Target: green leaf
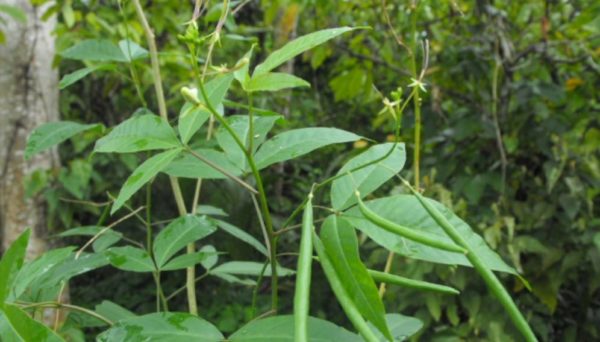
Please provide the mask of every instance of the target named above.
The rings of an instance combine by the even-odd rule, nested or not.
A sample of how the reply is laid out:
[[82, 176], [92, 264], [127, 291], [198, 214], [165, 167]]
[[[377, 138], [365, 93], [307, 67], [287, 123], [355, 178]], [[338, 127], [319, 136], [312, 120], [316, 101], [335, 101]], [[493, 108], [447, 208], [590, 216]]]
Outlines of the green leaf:
[[179, 217], [173, 221], [163, 230], [156, 236], [153, 246], [154, 256], [156, 263], [159, 268], [163, 267], [171, 257], [188, 244], [203, 238], [213, 233], [216, 229], [214, 224], [204, 217], [189, 215]]
[[[227, 341], [236, 342], [257, 342], [261, 341], [278, 342], [294, 342], [294, 319], [292, 315], [281, 315], [252, 321], [241, 328], [229, 337]], [[309, 341], [318, 341], [359, 342], [364, 341], [357, 335], [350, 332], [345, 329], [327, 321], [309, 316], [308, 321], [308, 337]]]
[[[413, 317], [405, 316], [398, 314], [386, 314], [385, 318], [390, 329], [391, 334], [393, 338], [393, 341], [404, 341], [415, 334], [423, 327], [423, 323], [418, 319]], [[385, 340], [385, 337], [373, 326], [369, 323], [370, 327], [380, 340]]]
[[10, 246], [2, 256], [0, 260], [0, 308], [4, 307], [4, 303], [9, 294], [11, 288], [15, 277], [22, 265], [24, 260], [29, 239], [31, 233], [30, 229], [26, 229]]
[[99, 124], [81, 124], [69, 121], [58, 121], [43, 124], [36, 128], [29, 137], [27, 143], [24, 156], [27, 161], [29, 159], [34, 155], [50, 148], [68, 139], [81, 132], [102, 126]]
[[123, 320], [136, 317], [134, 313], [119, 305], [113, 302], [104, 299], [101, 303], [95, 306], [95, 311], [102, 316], [113, 322], [117, 322]]
[[[181, 139], [184, 144], [187, 144], [192, 137], [210, 116], [210, 112], [204, 106], [205, 101], [202, 96], [197, 95], [198, 101], [203, 104], [197, 105], [187, 102], [181, 110], [178, 123], [178, 128]], [[208, 100], [214, 109], [215, 108], [220, 105], [225, 97], [233, 79], [233, 74], [227, 72], [227, 74], [217, 77], [206, 83], [204, 86]]]
[[23, 341], [48, 342], [64, 342], [64, 340], [43, 324], [33, 319], [25, 312], [16, 306], [8, 304], [1, 309], [16, 335]]
[[76, 276], [104, 266], [109, 263], [105, 255], [94, 253], [83, 253], [79, 258], [75, 258], [75, 254], [72, 254], [63, 261], [58, 263], [40, 276], [31, 286], [32, 293], [37, 293], [43, 289], [52, 287], [67, 281]]
[[63, 76], [59, 83], [59, 89], [64, 89], [80, 80], [88, 75], [94, 71], [98, 70], [107, 69], [111, 69], [115, 67], [110, 64], [102, 64], [83, 68], [70, 73]]
[[248, 52], [237, 62], [235, 66], [235, 70], [233, 74], [235, 79], [240, 82], [241, 86], [245, 90], [246, 85], [249, 81], [250, 78], [249, 73], [249, 69], [251, 58], [252, 58], [253, 50], [256, 45], [257, 44], [253, 44]]
[[59, 54], [64, 58], [77, 60], [81, 60], [109, 62], [111, 61], [116, 62], [128, 62], [127, 58], [118, 46], [109, 40], [101, 39], [90, 39], [81, 41], [65, 50]]
[[[386, 231], [374, 224], [363, 218], [358, 208], [352, 208], [343, 215], [352, 225], [366, 234], [377, 243], [391, 251], [410, 258], [444, 264], [472, 266], [463, 254], [449, 252], [410, 241]], [[365, 202], [366, 206], [381, 216], [391, 221], [406, 227], [436, 235], [441, 240], [453, 243], [443, 230], [422, 206], [414, 196], [408, 195], [398, 195]], [[450, 222], [478, 253], [488, 267], [494, 270], [516, 274], [515, 270], [509, 266], [487, 245], [481, 237], [472, 230], [470, 226], [441, 204], [433, 200], [428, 199]]]
[[266, 247], [258, 240], [249, 234], [245, 231], [235, 226], [224, 221], [215, 219], [215, 221], [218, 227], [232, 236], [248, 244], [264, 255], [268, 257], [268, 253]]
[[261, 169], [275, 163], [295, 158], [308, 153], [316, 149], [332, 144], [349, 142], [359, 140], [361, 137], [353, 133], [335, 128], [316, 127], [314, 128], [304, 128], [291, 130], [277, 135], [264, 143], [257, 152], [255, 157], [257, 168]]
[[369, 274], [366, 267], [360, 259], [358, 248], [358, 242], [354, 228], [342, 218], [338, 218], [334, 215], [330, 215], [325, 221], [321, 228], [321, 239], [327, 254], [333, 265], [336, 272], [348, 294], [352, 298], [361, 314], [370, 322], [374, 325], [387, 337], [391, 340], [391, 334], [385, 320], [385, 310], [374, 281]]
[[135, 116], [123, 122], [117, 126], [106, 136], [98, 140], [93, 151], [106, 153], [111, 152], [123, 153], [162, 149], [168, 149], [181, 146], [181, 145], [175, 133], [167, 121], [153, 114], [145, 114]]
[[[123, 234], [119, 232], [110, 229], [105, 231], [94, 241], [92, 245], [95, 252], [101, 252], [121, 240]], [[78, 236], [95, 236], [107, 227], [99, 226], [83, 226], [70, 229], [59, 234], [57, 236], [61, 237]]]
[[66, 247], [48, 251], [33, 261], [27, 263], [20, 269], [15, 278], [13, 289], [11, 296], [12, 298], [17, 299], [23, 294], [28, 287], [49, 272], [57, 265], [73, 255], [74, 247]]
[[198, 205], [196, 208], [196, 213], [198, 214], [212, 216], [222, 216], [226, 217], [229, 216], [223, 209], [215, 206], [209, 205]]
[[127, 200], [145, 184], [155, 176], [174, 160], [177, 155], [181, 152], [181, 148], [176, 148], [155, 155], [147, 160], [135, 169], [125, 182], [111, 208], [111, 215], [124, 205]]
[[200, 262], [203, 267], [207, 270], [210, 270], [218, 262], [219, 254], [216, 250], [214, 246], [210, 245], [204, 245], [200, 250], [200, 252], [203, 252], [207, 254], [206, 258]]
[[343, 175], [355, 168], [385, 156], [391, 151], [391, 153], [383, 160], [377, 163], [363, 168], [333, 181], [331, 189], [331, 200], [333, 208], [337, 210], [342, 210], [356, 203], [356, 197], [354, 193], [358, 189], [362, 198], [373, 192], [400, 171], [402, 170], [406, 160], [406, 153], [404, 144], [399, 144], [392, 150], [394, 143], [386, 143], [373, 146], [364, 152], [348, 161], [338, 172], [337, 175]]
[[[234, 163], [239, 168], [245, 171], [249, 168], [247, 162], [244, 152], [240, 148], [226, 129], [222, 126], [217, 130], [216, 137], [218, 142], [230, 161]], [[253, 116], [253, 154], [265, 140], [269, 131], [271, 130], [276, 121], [282, 117], [277, 114], [272, 116]], [[248, 144], [249, 138], [249, 115], [234, 115], [226, 118], [227, 122], [243, 143]]]
[[[163, 266], [161, 267], [161, 271], [170, 271], [182, 269], [193, 266], [204, 261], [208, 257], [209, 253], [200, 251], [195, 253], [187, 254], [188, 253], [173, 258]], [[213, 254], [217, 254], [216, 252]]]
[[97, 342], [134, 341], [154, 341], [187, 342], [191, 341], [198, 342], [220, 342], [225, 338], [216, 327], [210, 323], [196, 316], [186, 313], [171, 313], [155, 313], [127, 319], [118, 322], [109, 329], [97, 337]]
[[106, 256], [109, 258], [111, 265], [122, 270], [136, 272], [151, 272], [155, 271], [155, 266], [149, 254], [145, 250], [130, 246], [126, 246], [122, 247], [114, 247], [105, 251]]
[[19, 7], [13, 5], [1, 4], [0, 5], [0, 13], [3, 13], [8, 15], [14, 19], [15, 20], [21, 23], [26, 23], [27, 21], [27, 16], [25, 12]]
[[124, 57], [127, 62], [131, 62], [137, 59], [143, 58], [148, 56], [148, 51], [136, 43], [130, 40], [121, 40], [118, 45]]
[[254, 70], [253, 77], [266, 73], [298, 55], [312, 48], [353, 29], [349, 27], [342, 27], [338, 28], [327, 29], [311, 33], [300, 37], [286, 44], [281, 48], [270, 54], [263, 63], [259, 64]]
[[245, 90], [249, 92], [268, 91], [277, 91], [288, 88], [303, 87], [310, 87], [310, 83], [300, 78], [290, 74], [284, 73], [272, 73], [268, 73], [260, 74], [251, 78], [247, 85]]
[[[262, 270], [264, 266], [264, 263], [255, 262], [247, 261], [234, 261], [230, 262], [227, 262], [220, 265], [210, 271], [211, 274], [223, 274], [221, 273], [239, 275], [260, 276]], [[277, 269], [277, 275], [282, 277], [287, 276], [293, 275], [295, 273], [293, 270], [278, 266]], [[265, 269], [264, 276], [271, 276], [271, 268], [269, 264]]]
[[[162, 171], [171, 176], [183, 178], [187, 178], [218, 179], [223, 179], [228, 178], [224, 174], [195, 157], [190, 153], [183, 153], [173, 161]], [[225, 153], [212, 149], [202, 149], [195, 149], [194, 151], [208, 160], [219, 166], [231, 174], [238, 176], [242, 174], [242, 171], [228, 159]]]

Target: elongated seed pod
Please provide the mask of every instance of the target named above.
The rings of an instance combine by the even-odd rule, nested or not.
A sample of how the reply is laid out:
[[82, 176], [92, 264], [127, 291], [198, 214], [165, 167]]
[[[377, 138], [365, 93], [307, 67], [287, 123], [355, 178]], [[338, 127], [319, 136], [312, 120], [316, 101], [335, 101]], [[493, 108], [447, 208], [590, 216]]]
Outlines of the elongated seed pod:
[[308, 320], [310, 301], [310, 293], [311, 273], [313, 249], [312, 243], [313, 223], [312, 193], [310, 193], [304, 209], [300, 246], [297, 268], [294, 302], [295, 336], [295, 342], [308, 342], [308, 328], [307, 324]]
[[369, 269], [368, 272], [375, 281], [386, 283], [419, 290], [437, 292], [441, 293], [448, 294], [456, 295], [460, 293], [457, 289], [450, 287], [433, 283], [411, 279], [391, 274]]
[[360, 197], [360, 193], [356, 192], [356, 197], [357, 195], [359, 209], [366, 219], [380, 227], [390, 232], [410, 240], [416, 242], [432, 247], [448, 251], [466, 254], [467, 250], [453, 243], [449, 243], [430, 235], [400, 225], [386, 219], [378, 215], [366, 206]]
[[337, 299], [348, 318], [357, 330], [367, 342], [379, 342], [379, 340], [370, 328], [358, 310], [355, 304], [344, 288], [330, 260], [326, 253], [323, 245], [318, 236], [313, 231], [313, 246], [319, 258], [320, 264]]
[[430, 203], [425, 198], [412, 188], [408, 182], [403, 181], [430, 215], [444, 230], [447, 234], [454, 242], [463, 247], [468, 251], [467, 258], [486, 283], [488, 287], [501, 304], [502, 304], [509, 315], [512, 321], [528, 342], [537, 342], [538, 340], [524, 317], [504, 287], [492, 271], [480, 258], [475, 251], [466, 240], [462, 237], [454, 226], [447, 220], [445, 216], [441, 213]]

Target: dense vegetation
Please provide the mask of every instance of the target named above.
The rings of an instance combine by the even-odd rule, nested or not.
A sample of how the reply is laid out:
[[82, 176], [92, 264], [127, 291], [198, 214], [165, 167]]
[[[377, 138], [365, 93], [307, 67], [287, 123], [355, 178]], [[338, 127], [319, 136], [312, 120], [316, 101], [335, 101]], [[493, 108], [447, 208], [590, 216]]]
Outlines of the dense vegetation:
[[[61, 68], [61, 122], [42, 125], [30, 138], [28, 151], [31, 155], [60, 142], [61, 168], [34, 172], [27, 184], [29, 194], [42, 193], [49, 206], [49, 224], [57, 249], [21, 267], [26, 234], [5, 253], [0, 266], [1, 329], [5, 334], [38, 329], [53, 339], [117, 341], [150, 336], [162, 328], [175, 337], [179, 322], [207, 341], [242, 341], [251, 337], [301, 341], [303, 333], [328, 340], [387, 340], [409, 338], [426, 341], [465, 340], [512, 341], [537, 340], [585, 341], [600, 339], [600, 221], [597, 216], [600, 190], [600, 107], [597, 88], [600, 84], [600, 4], [596, 1], [282, 1], [212, 1], [196, 12], [193, 4], [118, 1], [59, 2], [52, 10], [59, 14], [56, 64]], [[32, 321], [19, 328], [27, 313], [38, 319], [43, 307], [58, 307], [69, 313], [51, 332]], [[71, 306], [56, 302], [68, 279]], [[155, 36], [158, 54], [149, 45], [144, 16]], [[162, 316], [155, 311], [181, 312]]]

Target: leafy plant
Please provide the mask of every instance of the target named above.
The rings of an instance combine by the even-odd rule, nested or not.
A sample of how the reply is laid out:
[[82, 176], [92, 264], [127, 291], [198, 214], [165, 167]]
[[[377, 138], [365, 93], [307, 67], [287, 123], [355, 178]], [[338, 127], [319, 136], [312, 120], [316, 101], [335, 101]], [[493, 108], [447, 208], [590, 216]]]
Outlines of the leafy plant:
[[[148, 51], [127, 39], [117, 44], [104, 40], [85, 40], [64, 51], [61, 57], [79, 60], [133, 64], [136, 60], [149, 57], [159, 116], [145, 108], [109, 130], [108, 134], [97, 140], [91, 155], [109, 153], [126, 154], [143, 152], [147, 159], [132, 171], [116, 197], [110, 197], [98, 226], [73, 228], [62, 235], [92, 235], [78, 251], [71, 247], [51, 251], [33, 261], [22, 264], [28, 233], [16, 241], [0, 262], [0, 330], [18, 339], [60, 340], [59, 335], [33, 319], [44, 308], [66, 309], [95, 319], [103, 330], [96, 338], [101, 341], [154, 339], [220, 341], [226, 339], [219, 329], [199, 316], [195, 283], [209, 275], [232, 283], [259, 287], [264, 277], [270, 277], [271, 309], [227, 337], [229, 341], [272, 340], [290, 341], [331, 340], [395, 341], [413, 336], [423, 325], [418, 319], [387, 312], [375, 281], [449, 295], [459, 295], [453, 287], [409, 279], [367, 268], [361, 258], [357, 230], [393, 253], [428, 262], [474, 267], [527, 341], [537, 341], [527, 321], [493, 272], [498, 271], [518, 275], [517, 271], [505, 263], [470, 226], [442, 204], [424, 197], [403, 180], [404, 187], [413, 194], [365, 200], [403, 169], [407, 152], [400, 136], [401, 116], [411, 102], [419, 109], [419, 92], [425, 89], [414, 62], [409, 94], [394, 91], [394, 103], [384, 102], [394, 121], [393, 142], [376, 144], [346, 162], [334, 176], [315, 182], [305, 199], [276, 230], [261, 170], [273, 165], [301, 157], [326, 146], [358, 141], [364, 138], [356, 134], [334, 127], [312, 127], [293, 129], [268, 137], [281, 115], [264, 115], [265, 111], [254, 106], [253, 98], [259, 93], [308, 86], [308, 82], [290, 74], [272, 71], [293, 58], [354, 28], [344, 27], [318, 31], [295, 39], [269, 55], [250, 72], [252, 49], [231, 67], [211, 65], [211, 58], [232, 5], [227, 1], [223, 2], [215, 31], [202, 37], [195, 21], [189, 23], [185, 34], [180, 37], [187, 47], [193, 78], [180, 92], [183, 102], [175, 127], [169, 117], [161, 79], [159, 57], [153, 33], [139, 1], [132, 2], [147, 39]], [[152, 274], [156, 288], [156, 312], [136, 316], [117, 306], [106, 304], [93, 310], [60, 302], [59, 298], [67, 281], [77, 275], [109, 264], [120, 270]], [[253, 202], [265, 243], [223, 219], [216, 219], [223, 211], [199, 206], [202, 180], [214, 179], [239, 185]], [[322, 319], [310, 316], [311, 273], [315, 254], [337, 300], [358, 334]], [[220, 229], [248, 244], [267, 258], [260, 261], [232, 261], [218, 264], [218, 251], [207, 243], [197, 252], [197, 242]], [[60, 121], [39, 127], [29, 138], [27, 158], [96, 126]], [[179, 214], [155, 235], [153, 227], [151, 186], [160, 180], [162, 173], [167, 175]], [[279, 264], [278, 241], [302, 211], [300, 253], [296, 270], [288, 269]], [[294, 301], [294, 315], [281, 315], [279, 278], [297, 276]], [[165, 295], [162, 285], [163, 272], [186, 269], [186, 284], [171, 295]], [[136, 217], [146, 227], [146, 240], [138, 241], [115, 230], [123, 221]], [[239, 108], [226, 101], [227, 92], [236, 85], [248, 97], [247, 115], [229, 115], [228, 109]], [[186, 290], [189, 313], [169, 311], [169, 299]], [[195, 179], [196, 185], [191, 203], [185, 200], [178, 177]], [[64, 87], [102, 68], [91, 66], [64, 77]], [[317, 231], [313, 209], [328, 203], [329, 213]], [[124, 209], [129, 212], [105, 227], [104, 220]], [[145, 188], [144, 205], [133, 210], [137, 195]], [[416, 133], [416, 171], [418, 175], [420, 133]], [[198, 66], [200, 52], [206, 52], [203, 71]], [[201, 264], [206, 273], [196, 278], [196, 264]], [[329, 200], [316, 196], [321, 191], [329, 191]], [[131, 77], [137, 89], [143, 88], [136, 77]], [[211, 79], [207, 71], [211, 66], [216, 72]], [[85, 253], [90, 245], [94, 252]]]

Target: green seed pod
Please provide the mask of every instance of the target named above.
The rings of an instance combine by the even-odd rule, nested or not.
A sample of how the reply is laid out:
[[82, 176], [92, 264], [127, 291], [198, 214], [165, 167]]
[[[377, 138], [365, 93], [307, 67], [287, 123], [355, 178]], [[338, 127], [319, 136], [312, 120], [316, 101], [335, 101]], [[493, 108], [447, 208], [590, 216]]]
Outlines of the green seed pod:
[[311, 273], [313, 250], [312, 242], [313, 222], [312, 193], [310, 193], [304, 209], [299, 256], [298, 261], [296, 279], [296, 286], [294, 300], [295, 336], [295, 342], [308, 342], [308, 328], [307, 324], [308, 320], [310, 301], [310, 293]]
[[412, 241], [417, 242], [432, 247], [448, 251], [466, 254], [467, 252], [465, 249], [455, 244], [443, 241], [434, 236], [413, 230], [390, 221], [378, 215], [366, 206], [360, 198], [360, 194], [356, 191], [356, 197], [357, 195], [359, 209], [366, 219], [387, 231], [403, 237]]
[[376, 281], [400, 286], [425, 291], [439, 292], [440, 293], [456, 295], [460, 293], [459, 291], [451, 287], [446, 286], [407, 278], [387, 273], [377, 271], [369, 269], [368, 271], [372, 278]]

